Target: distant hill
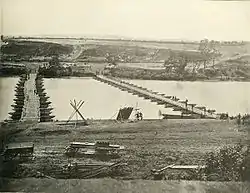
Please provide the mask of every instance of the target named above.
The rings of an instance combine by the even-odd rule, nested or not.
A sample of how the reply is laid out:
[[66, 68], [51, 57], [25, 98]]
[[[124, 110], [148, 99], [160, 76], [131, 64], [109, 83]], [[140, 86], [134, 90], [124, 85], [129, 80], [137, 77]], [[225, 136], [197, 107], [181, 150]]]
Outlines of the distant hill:
[[59, 44], [53, 43], [42, 42], [32, 41], [21, 41], [11, 40], [7, 42], [9, 43], [1, 46], [1, 53], [6, 56], [9, 57], [20, 57], [18, 58], [26, 57], [45, 56], [51, 56], [55, 55], [68, 54], [72, 52], [73, 50], [73, 46], [69, 45], [67, 46]]
[[[221, 43], [216, 42], [220, 55], [213, 64], [209, 64], [203, 65], [203, 61], [208, 57], [199, 51], [199, 42], [169, 41], [153, 41], [135, 40], [107, 39], [62, 38], [36, 38], [29, 39], [25, 38], [8, 39], [8, 44], [1, 46], [2, 61], [25, 60], [31, 61], [30, 60], [37, 57], [44, 58], [58, 55], [61, 60], [66, 60], [76, 62], [109, 63], [149, 63], [159, 65], [159, 63], [163, 65], [166, 60], [170, 57], [170, 53], [173, 53], [184, 58], [189, 61], [187, 75], [191, 77], [198, 73], [197, 76], [202, 77], [212, 78], [211, 75], [215, 77], [222, 77], [222, 75], [228, 78], [232, 77], [236, 78], [240, 77], [244, 79], [250, 79], [249, 59], [250, 55], [250, 43], [246, 42], [227, 42]], [[161, 77], [161, 79], [166, 79], [165, 77]], [[200, 64], [196, 65], [198, 61]]]

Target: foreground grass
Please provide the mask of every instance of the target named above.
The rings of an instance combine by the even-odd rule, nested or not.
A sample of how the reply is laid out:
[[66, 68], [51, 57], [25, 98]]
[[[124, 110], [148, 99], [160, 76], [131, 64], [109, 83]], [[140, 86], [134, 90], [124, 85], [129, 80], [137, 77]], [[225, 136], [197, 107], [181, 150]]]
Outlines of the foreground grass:
[[[119, 161], [128, 163], [128, 167], [124, 168], [122, 176], [117, 176], [117, 178], [124, 179], [150, 179], [151, 170], [163, 167], [169, 164], [193, 165], [204, 164], [204, 157], [207, 152], [214, 151], [224, 146], [233, 145], [239, 143], [247, 143], [249, 138], [249, 134], [246, 128], [238, 126], [234, 122], [230, 122], [215, 120], [145, 120], [140, 122], [130, 123], [118, 123], [114, 121], [97, 121], [90, 121], [90, 126], [79, 126], [75, 128], [74, 126], [57, 125], [56, 123], [42, 123], [30, 126], [24, 131], [17, 134], [13, 137], [12, 142], [33, 142], [35, 145], [35, 154], [36, 158], [33, 162], [29, 163], [29, 168], [43, 172], [47, 175], [52, 176], [51, 167], [68, 163], [68, 159], [64, 154], [66, 146], [72, 141], [86, 141], [90, 142], [97, 141], [108, 141], [113, 144], [117, 144], [124, 145], [126, 149], [121, 155], [121, 157], [111, 161]], [[78, 157], [73, 161], [82, 162], [86, 162], [86, 158], [82, 157]]]

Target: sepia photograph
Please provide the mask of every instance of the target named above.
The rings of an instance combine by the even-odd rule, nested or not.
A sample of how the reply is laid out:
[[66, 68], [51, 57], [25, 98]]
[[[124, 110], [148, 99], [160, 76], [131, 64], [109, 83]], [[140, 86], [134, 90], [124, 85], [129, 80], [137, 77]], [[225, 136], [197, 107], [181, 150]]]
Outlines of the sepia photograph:
[[250, 193], [250, 0], [84, 0], [0, 0], [0, 188], [0, 192], [59, 193]]

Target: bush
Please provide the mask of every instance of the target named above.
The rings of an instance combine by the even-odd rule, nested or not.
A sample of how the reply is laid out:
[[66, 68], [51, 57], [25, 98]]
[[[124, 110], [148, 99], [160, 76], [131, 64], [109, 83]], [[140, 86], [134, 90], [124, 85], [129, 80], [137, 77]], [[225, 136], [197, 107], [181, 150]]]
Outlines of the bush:
[[210, 77], [215, 77], [219, 75], [218, 70], [214, 69], [205, 69], [204, 74], [205, 72], [205, 76]]
[[26, 74], [26, 70], [25, 67], [0, 67], [0, 76], [19, 76], [23, 74]]
[[239, 145], [237, 145], [229, 147], [225, 147], [221, 149], [217, 152], [213, 152], [206, 155], [206, 167], [204, 171], [205, 175], [207, 176], [210, 181], [209, 176], [217, 176], [218, 180], [225, 181], [249, 181], [250, 179], [250, 145], [246, 146], [237, 144]]

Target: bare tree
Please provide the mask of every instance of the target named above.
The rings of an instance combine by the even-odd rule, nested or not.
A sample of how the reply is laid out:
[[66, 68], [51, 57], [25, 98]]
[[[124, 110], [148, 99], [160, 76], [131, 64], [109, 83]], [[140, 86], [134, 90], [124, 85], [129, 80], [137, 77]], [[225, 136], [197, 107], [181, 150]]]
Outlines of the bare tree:
[[221, 55], [218, 48], [218, 44], [217, 42], [213, 40], [209, 41], [208, 39], [203, 39], [205, 40], [201, 40], [199, 46], [198, 50], [200, 51], [203, 56], [204, 60], [203, 59], [204, 71], [206, 68], [208, 63], [212, 61], [212, 65], [214, 68], [216, 58]]

